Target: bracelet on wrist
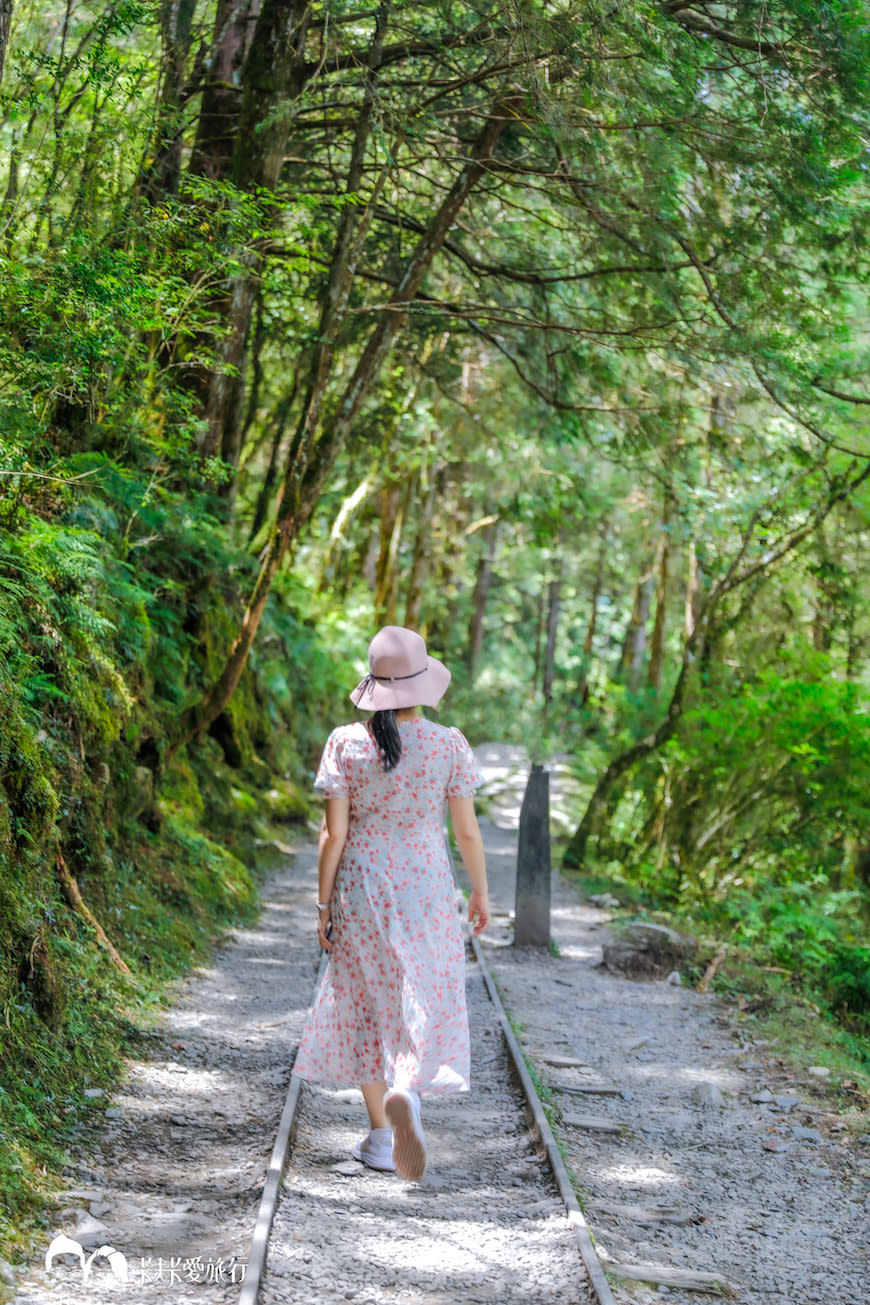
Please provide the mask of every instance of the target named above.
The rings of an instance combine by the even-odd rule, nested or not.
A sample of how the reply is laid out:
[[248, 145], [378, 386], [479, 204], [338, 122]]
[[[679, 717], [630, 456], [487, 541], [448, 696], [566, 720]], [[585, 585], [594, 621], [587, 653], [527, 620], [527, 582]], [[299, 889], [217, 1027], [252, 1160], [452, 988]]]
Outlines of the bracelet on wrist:
[[319, 911], [330, 909], [331, 904], [329, 901], [325, 902], [320, 902], [315, 896], [315, 903], [318, 910]]

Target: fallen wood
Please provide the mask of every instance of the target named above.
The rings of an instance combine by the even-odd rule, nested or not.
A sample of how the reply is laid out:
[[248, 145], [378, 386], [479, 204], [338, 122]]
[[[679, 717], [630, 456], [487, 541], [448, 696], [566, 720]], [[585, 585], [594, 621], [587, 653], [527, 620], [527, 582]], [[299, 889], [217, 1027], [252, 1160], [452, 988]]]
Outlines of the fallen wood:
[[720, 1274], [708, 1272], [701, 1272], [648, 1264], [624, 1264], [612, 1262], [604, 1262], [605, 1272], [620, 1279], [703, 1292], [709, 1292], [721, 1294], [733, 1294], [737, 1289]]
[[597, 1211], [604, 1212], [640, 1225], [649, 1225], [659, 1223], [671, 1224], [677, 1226], [688, 1226], [703, 1220], [688, 1210], [666, 1205], [656, 1205], [622, 1204], [606, 1201], [594, 1201], [591, 1206]]
[[556, 1053], [545, 1053], [540, 1053], [540, 1057], [543, 1062], [548, 1065], [555, 1068], [589, 1068], [588, 1063], [585, 1061], [572, 1056]]
[[551, 1083], [552, 1090], [571, 1095], [585, 1096], [592, 1095], [623, 1097], [622, 1089], [612, 1085], [600, 1084], [568, 1085]]
[[56, 856], [56, 864], [61, 884], [69, 905], [89, 923], [94, 930], [98, 940], [108, 953], [113, 962], [120, 971], [128, 975], [132, 972], [110, 940], [99, 922], [84, 902], [80, 890], [74, 877], [70, 872], [59, 849]]
[[710, 983], [715, 976], [719, 968], [725, 959], [727, 954], [727, 947], [723, 943], [708, 965], [702, 978], [697, 986], [697, 991], [702, 994], [706, 994]]
[[588, 1132], [617, 1135], [623, 1131], [620, 1124], [606, 1118], [587, 1115], [575, 1115], [563, 1113], [562, 1118], [563, 1122], [566, 1126], [578, 1128]]

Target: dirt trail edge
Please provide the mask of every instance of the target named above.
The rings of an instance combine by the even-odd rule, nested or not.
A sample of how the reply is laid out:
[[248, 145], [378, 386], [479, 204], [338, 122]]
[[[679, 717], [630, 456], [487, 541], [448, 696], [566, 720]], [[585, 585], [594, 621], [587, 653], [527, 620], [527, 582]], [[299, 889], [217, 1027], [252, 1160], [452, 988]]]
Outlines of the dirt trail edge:
[[551, 1096], [555, 1112], [554, 1130], [574, 1177], [597, 1250], [618, 1302], [698, 1303], [700, 1293], [726, 1293], [742, 1305], [867, 1305], [870, 1240], [870, 1153], [828, 1107], [818, 1078], [789, 1071], [767, 1043], [746, 1042], [731, 1010], [714, 997], [668, 983], [624, 979], [600, 969], [609, 915], [584, 903], [574, 886], [553, 875], [552, 933], [559, 955], [513, 948], [510, 915], [514, 906], [517, 816], [526, 770], [520, 750], [489, 745], [476, 751], [496, 799], [483, 826], [495, 920], [482, 939], [484, 951], [525, 1052]]
[[[129, 1058], [124, 1082], [106, 1111], [95, 1116], [77, 1148], [69, 1190], [58, 1194], [57, 1211], [44, 1250], [56, 1234], [82, 1245], [85, 1265], [72, 1252], [55, 1259], [49, 1272], [36, 1261], [17, 1285], [16, 1302], [90, 1305], [102, 1298], [156, 1301], [182, 1305], [237, 1301], [272, 1146], [287, 1091], [292, 1058], [307, 1012], [320, 959], [313, 935], [312, 885], [316, 882], [314, 851], [307, 847], [268, 878], [262, 890], [263, 909], [255, 926], [231, 931], [208, 966], [195, 969], [175, 986], [175, 1000], [146, 1039], [142, 1058]], [[104, 1253], [87, 1262], [100, 1247], [112, 1247], [126, 1258], [126, 1283], [114, 1276], [123, 1267]]]

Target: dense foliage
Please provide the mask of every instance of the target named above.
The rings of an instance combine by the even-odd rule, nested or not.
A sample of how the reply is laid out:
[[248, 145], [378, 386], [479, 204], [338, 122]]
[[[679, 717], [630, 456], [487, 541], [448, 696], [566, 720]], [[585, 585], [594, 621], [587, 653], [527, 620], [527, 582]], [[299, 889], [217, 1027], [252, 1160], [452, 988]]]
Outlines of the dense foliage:
[[[48, 3], [0, 4], [0, 313], [0, 826], [5, 1243], [14, 1244], [21, 1219], [80, 1109], [89, 1073], [108, 1074], [127, 1021], [223, 924], [255, 909], [256, 845], [273, 837], [266, 819], [304, 819], [310, 770], [378, 622], [415, 624], [455, 671], [450, 711], [473, 738], [512, 738], [570, 756], [578, 784], [565, 864], [614, 882], [781, 968], [859, 1037], [870, 1025], [870, 786], [868, 552], [867, 128], [870, 36], [864, 3], [535, 0], [356, 5], [348, 0], [205, 0]], [[84, 1056], [82, 1034], [98, 1026], [102, 1043]]]

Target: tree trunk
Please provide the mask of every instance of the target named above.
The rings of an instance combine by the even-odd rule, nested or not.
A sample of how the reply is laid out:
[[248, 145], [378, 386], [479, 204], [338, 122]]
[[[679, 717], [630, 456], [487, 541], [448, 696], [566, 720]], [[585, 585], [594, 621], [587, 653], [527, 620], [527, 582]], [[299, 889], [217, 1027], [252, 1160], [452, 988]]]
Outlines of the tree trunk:
[[698, 562], [695, 541], [691, 540], [689, 545], [688, 568], [685, 603], [685, 639], [691, 638], [694, 632], [697, 621], [700, 601], [700, 570]]
[[603, 816], [607, 809], [608, 800], [619, 779], [644, 757], [659, 749], [675, 732], [682, 714], [689, 677], [694, 660], [701, 653], [706, 623], [703, 619], [698, 624], [692, 637], [684, 646], [681, 668], [664, 717], [656, 730], [615, 757], [600, 775], [584, 815], [564, 853], [564, 864], [570, 868], [578, 868], [583, 865], [588, 841], [599, 833]]
[[152, 205], [167, 197], [177, 193], [181, 169], [183, 134], [184, 91], [192, 39], [192, 27], [197, 0], [162, 0], [160, 7], [160, 21], [162, 40], [162, 63], [160, 96], [157, 112], [157, 121], [151, 159], [143, 170], [141, 191]]
[[442, 650], [451, 648], [461, 642], [461, 636], [457, 631], [461, 576], [466, 573], [465, 552], [466, 531], [469, 523], [469, 501], [465, 486], [466, 466], [461, 463], [440, 467], [435, 478], [435, 496], [439, 509], [439, 536], [440, 548], [435, 557], [433, 587], [438, 597], [438, 602], [427, 624], [428, 632], [425, 637]]
[[[251, 193], [272, 192], [278, 183], [291, 122], [285, 106], [298, 96], [309, 73], [303, 56], [310, 6], [302, 0], [262, 0], [242, 75], [241, 104], [227, 175], [237, 189]], [[234, 468], [238, 465], [245, 394], [247, 340], [261, 273], [265, 236], [241, 256], [244, 271], [234, 278], [220, 312], [227, 331], [219, 345], [214, 366], [209, 370], [204, 400], [205, 431], [200, 450], [204, 457], [217, 456]], [[226, 482], [225, 492], [230, 499], [235, 495], [236, 477]], [[261, 225], [269, 226], [271, 211], [263, 211]]]
[[324, 481], [389, 350], [424, 277], [473, 188], [485, 173], [498, 140], [510, 121], [516, 121], [525, 108], [525, 97], [519, 95], [506, 102], [498, 103], [484, 123], [474, 149], [411, 254], [396, 292], [393, 309], [382, 312], [339, 402], [334, 416], [315, 441], [316, 428], [306, 419], [291, 447], [290, 464], [279, 494], [278, 519], [247, 609], [221, 674], [200, 703], [195, 704], [180, 717], [179, 743], [201, 733], [225, 708], [239, 682], [276, 571], [313, 513]]
[[831, 610], [829, 598], [825, 591], [824, 586], [817, 576], [815, 580], [812, 625], [812, 637], [814, 650], [821, 652], [829, 652], [831, 648], [833, 639], [831, 624]]
[[72, 909], [82, 916], [94, 930], [98, 941], [106, 950], [115, 966], [124, 974], [131, 974], [130, 969], [108, 937], [100, 923], [83, 900], [77, 881], [70, 871], [61, 852], [56, 850], [56, 866], [65, 897]]
[[[205, 62], [205, 74], [196, 134], [188, 167], [189, 175], [223, 183], [230, 177], [238, 137], [243, 93], [242, 84], [245, 65], [260, 10], [260, 0], [218, 0], [211, 43]], [[198, 363], [185, 372], [185, 384], [195, 397], [199, 411], [206, 419], [203, 433], [198, 439], [198, 452], [203, 458], [220, 456], [222, 441], [222, 423], [215, 424], [215, 412], [220, 404], [225, 378], [217, 374], [239, 350], [234, 337], [237, 319], [233, 331], [215, 350], [216, 356], [212, 365]], [[214, 313], [221, 320], [228, 318], [234, 295], [232, 286], [214, 302]], [[230, 483], [220, 491], [233, 497], [236, 487]], [[236, 303], [236, 320], [240, 306]]]
[[369, 587], [370, 593], [374, 593], [376, 585], [376, 572], [378, 552], [378, 540], [375, 534], [373, 533], [364, 552], [361, 556], [361, 562], [360, 573]]
[[196, 133], [189, 168], [190, 174], [218, 181], [226, 179], [229, 174], [237, 137], [241, 104], [240, 86], [242, 69], [247, 55], [259, 6], [259, 0], [218, 0]]
[[0, 80], [2, 80], [3, 69], [5, 61], [5, 54], [8, 41], [10, 27], [13, 7], [13, 0], [0, 0]]
[[648, 686], [658, 692], [661, 688], [665, 649], [668, 592], [669, 588], [670, 522], [672, 507], [672, 496], [668, 492], [665, 497], [656, 571], [656, 606], [654, 623], [650, 644], [647, 678]]
[[856, 621], [854, 605], [850, 604], [846, 630], [847, 651], [846, 658], [846, 678], [851, 682], [855, 681], [863, 663], [862, 654], [867, 640], [861, 638], [856, 629]]
[[484, 619], [497, 543], [499, 521], [494, 521], [485, 527], [482, 533], [483, 549], [477, 564], [474, 590], [472, 596], [472, 611], [469, 632], [469, 646], [468, 661], [470, 682], [473, 683], [476, 676], [483, 644]]
[[415, 629], [419, 626], [422, 604], [423, 588], [428, 572], [431, 553], [430, 542], [431, 521], [435, 498], [434, 489], [434, 482], [431, 482], [424, 501], [419, 507], [414, 543], [412, 563], [407, 584], [404, 623], [406, 627]]
[[589, 696], [588, 675], [597, 627], [599, 604], [603, 590], [605, 567], [607, 552], [607, 524], [605, 520], [599, 528], [600, 542], [591, 597], [591, 609], [583, 644], [581, 666], [578, 678], [577, 690], [580, 697], [581, 704], [585, 705]]
[[[321, 302], [319, 328], [315, 342], [300, 366], [298, 374], [302, 376], [302, 409], [288, 454], [287, 462], [278, 495], [279, 511], [290, 479], [305, 467], [319, 430], [327, 387], [332, 372], [336, 342], [345, 317], [359, 253], [373, 216], [387, 172], [383, 167], [363, 211], [356, 202], [347, 203], [342, 208], [328, 278]], [[368, 60], [371, 71], [354, 134], [345, 192], [349, 198], [357, 196], [361, 184], [377, 89], [377, 67], [381, 58], [389, 7], [383, 4], [378, 12], [378, 21]]]
[[548, 585], [547, 602], [547, 628], [543, 670], [543, 699], [548, 705], [552, 700], [553, 686], [555, 674], [555, 654], [561, 603], [562, 578], [561, 577], [562, 563], [560, 558], [557, 563], [557, 573]]
[[642, 573], [635, 586], [632, 610], [624, 641], [620, 659], [620, 675], [628, 681], [631, 689], [638, 690], [641, 681], [647, 638], [647, 625], [651, 609], [651, 603], [654, 580], [652, 569], [645, 565]]
[[294, 383], [289, 393], [284, 395], [277, 405], [272, 417], [273, 429], [269, 463], [258, 493], [248, 538], [249, 545], [253, 543], [265, 523], [273, 490], [278, 477], [281, 445], [287, 430], [290, 415], [297, 394], [297, 380], [294, 376]]
[[397, 563], [404, 513], [407, 503], [407, 487], [410, 482], [406, 482], [404, 493], [397, 484], [384, 488], [381, 493], [380, 506], [380, 537], [374, 600], [375, 619], [378, 625], [396, 624], [397, 584]]

